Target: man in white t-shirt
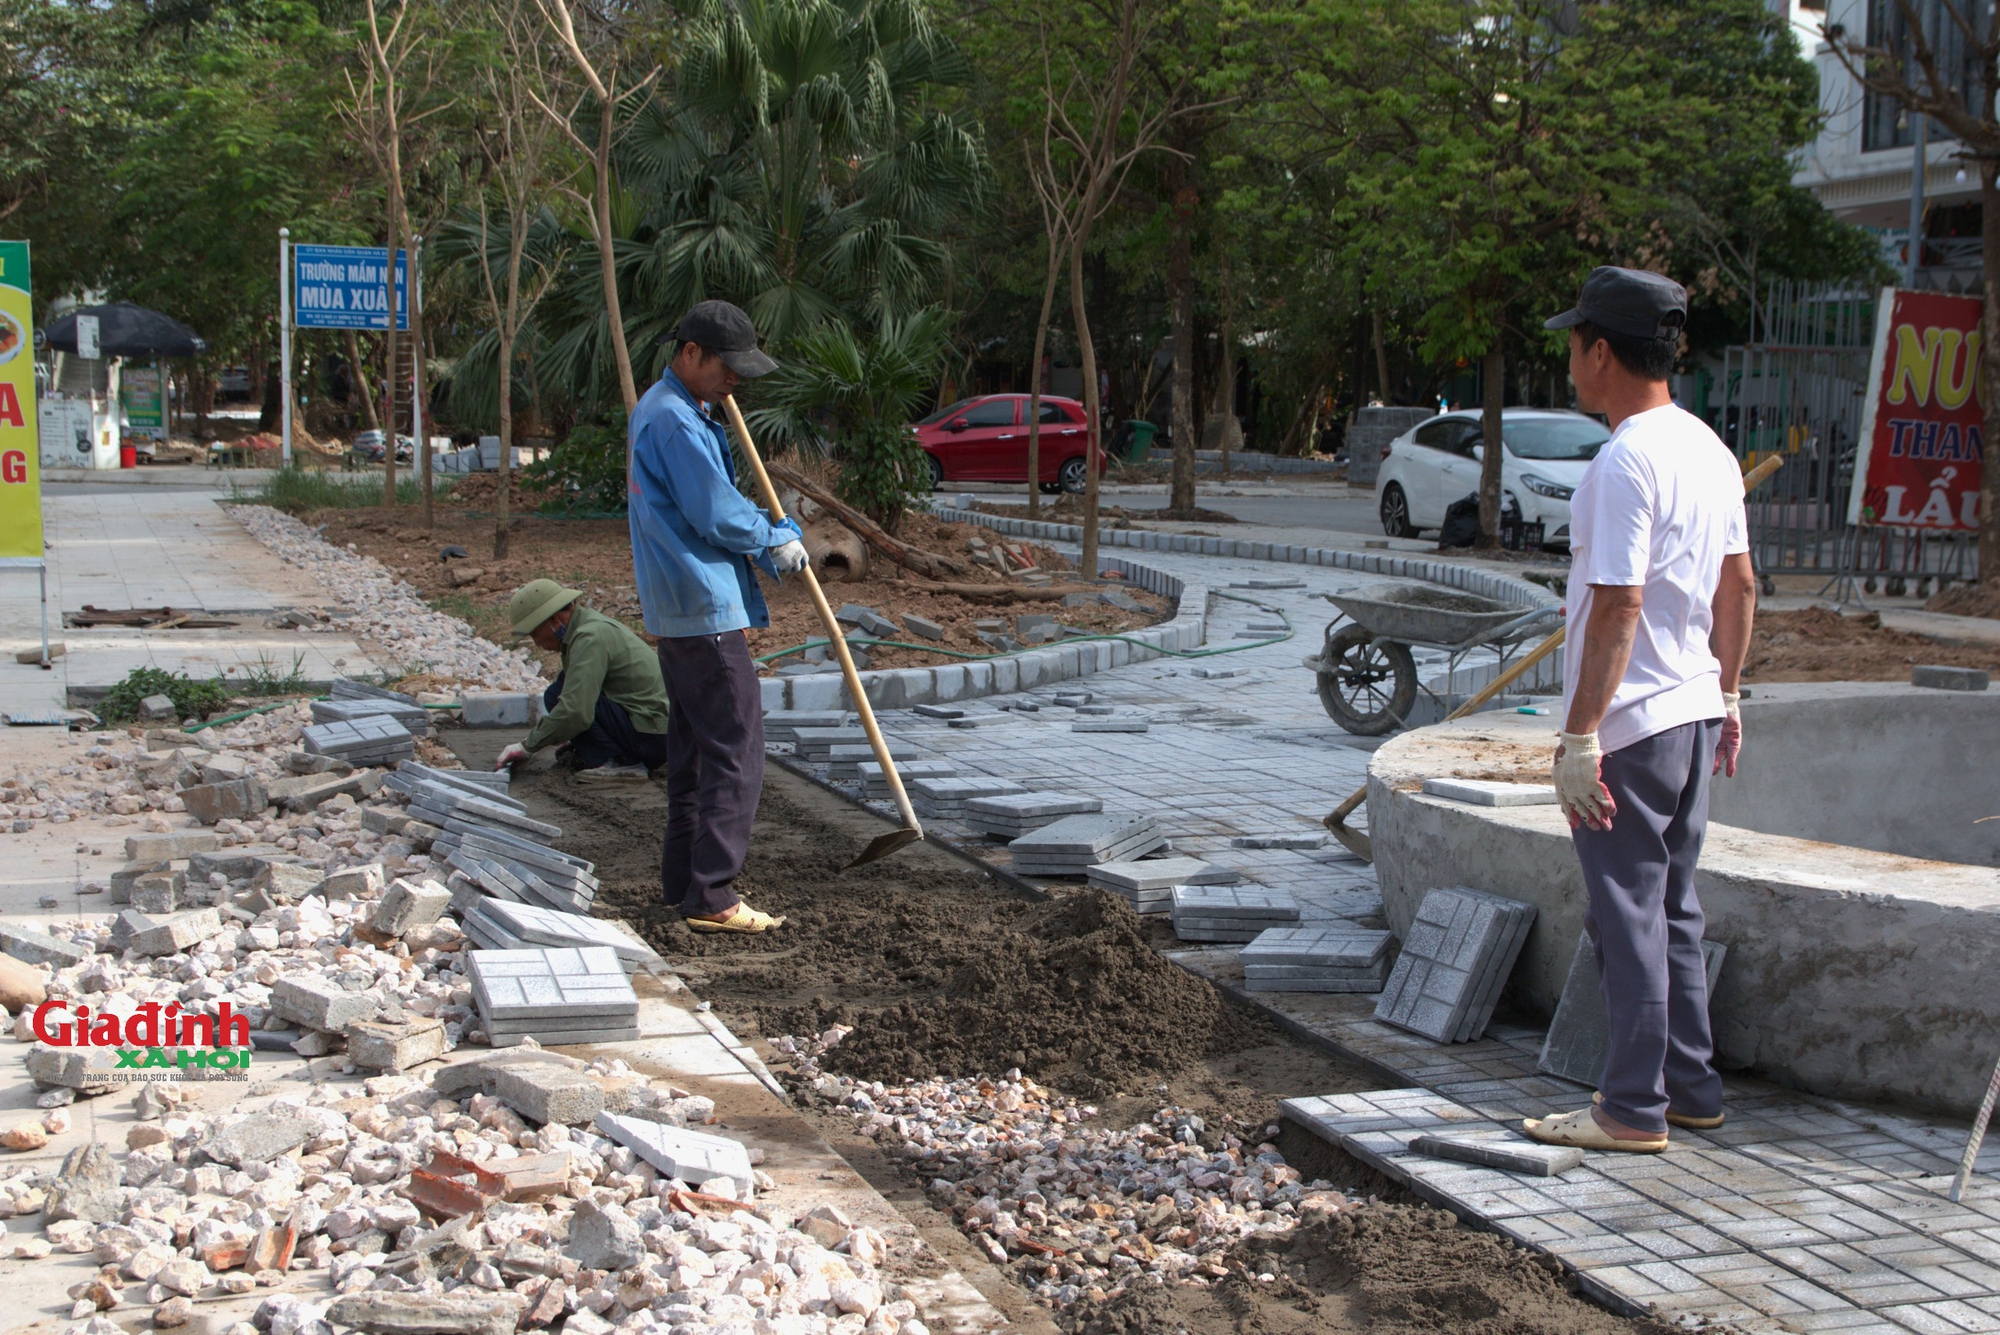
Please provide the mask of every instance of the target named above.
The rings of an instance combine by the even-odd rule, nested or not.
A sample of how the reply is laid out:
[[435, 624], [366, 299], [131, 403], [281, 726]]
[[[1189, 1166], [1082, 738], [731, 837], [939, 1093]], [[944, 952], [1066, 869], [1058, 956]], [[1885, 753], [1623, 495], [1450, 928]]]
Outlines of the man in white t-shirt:
[[1741, 739], [1738, 686], [1756, 604], [1740, 467], [1707, 425], [1671, 403], [1668, 385], [1687, 311], [1683, 288], [1657, 273], [1605, 267], [1593, 271], [1576, 306], [1544, 327], [1570, 330], [1570, 368], [1580, 408], [1605, 415], [1613, 435], [1589, 466], [1572, 500], [1564, 727], [1553, 763], [1559, 801], [1569, 819], [1588, 894], [1584, 929], [1595, 945], [1609, 1026], [1606, 1063], [1594, 1107], [1523, 1123], [1536, 1140], [1595, 1149], [1655, 1152], [1666, 1148], [1669, 1125], [1706, 1129], [1722, 1125], [1722, 1087], [1714, 1066], [1701, 942], [1705, 921], [1694, 890], [1694, 872], [1706, 825], [1711, 774], [1734, 775]]

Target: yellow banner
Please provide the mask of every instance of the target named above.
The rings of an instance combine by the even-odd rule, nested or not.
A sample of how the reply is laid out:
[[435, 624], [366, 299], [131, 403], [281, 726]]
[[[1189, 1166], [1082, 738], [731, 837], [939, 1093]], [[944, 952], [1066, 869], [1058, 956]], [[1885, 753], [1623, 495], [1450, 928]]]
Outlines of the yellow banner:
[[0, 557], [42, 557], [44, 553], [40, 489], [29, 255], [26, 241], [0, 241]]

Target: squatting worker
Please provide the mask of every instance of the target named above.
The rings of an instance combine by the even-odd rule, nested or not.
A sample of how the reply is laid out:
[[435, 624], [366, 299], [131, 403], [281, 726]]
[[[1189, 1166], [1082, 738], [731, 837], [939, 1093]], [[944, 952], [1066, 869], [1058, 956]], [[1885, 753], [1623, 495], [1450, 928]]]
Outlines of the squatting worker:
[[1667, 1145], [1668, 1125], [1709, 1129], [1723, 1122], [1721, 1082], [1715, 1070], [1701, 946], [1704, 924], [1693, 878], [1707, 820], [1711, 774], [1734, 774], [1741, 741], [1738, 687], [1756, 605], [1740, 468], [1705, 423], [1672, 404], [1667, 385], [1687, 311], [1684, 290], [1659, 274], [1607, 267], [1593, 271], [1575, 308], [1545, 323], [1570, 332], [1570, 370], [1580, 408], [1605, 415], [1613, 434], [1589, 465], [1572, 501], [1564, 728], [1555, 754], [1554, 779], [1588, 889], [1585, 929], [1595, 945], [1609, 1026], [1607, 1058], [1595, 1107], [1523, 1123], [1528, 1135], [1542, 1141], [1591, 1149], [1657, 1152]]
[[522, 742], [503, 749], [495, 768], [509, 768], [548, 745], [567, 749], [580, 778], [642, 781], [665, 761], [669, 721], [667, 697], [657, 659], [642, 639], [621, 622], [578, 603], [581, 593], [544, 577], [521, 587], [508, 601], [507, 618], [515, 634], [528, 636], [543, 651], [560, 652], [563, 668], [544, 694], [545, 713]]
[[629, 519], [637, 582], [647, 630], [658, 638], [657, 653], [670, 703], [665, 772], [669, 806], [662, 856], [663, 896], [697, 932], [766, 932], [784, 921], [744, 905], [731, 886], [743, 866], [760, 797], [764, 758], [760, 686], [743, 631], [770, 624], [765, 602], [751, 566], [753, 560], [774, 576], [803, 568], [808, 558], [796, 524], [775, 524], [736, 489], [731, 448], [716, 406], [745, 378], [766, 375], [777, 364], [758, 349], [755, 331], [746, 313], [725, 301], [711, 300], [694, 305], [677, 326], [678, 347], [667, 370], [643, 397], [630, 419], [628, 474]]

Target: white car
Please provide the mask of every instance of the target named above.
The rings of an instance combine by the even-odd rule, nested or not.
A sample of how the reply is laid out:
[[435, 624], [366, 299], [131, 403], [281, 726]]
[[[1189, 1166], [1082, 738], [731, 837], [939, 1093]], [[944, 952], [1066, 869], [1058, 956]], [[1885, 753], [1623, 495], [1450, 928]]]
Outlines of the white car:
[[[1480, 412], [1451, 412], [1427, 420], [1391, 442], [1380, 463], [1376, 485], [1378, 512], [1386, 535], [1413, 538], [1422, 530], [1440, 528], [1451, 504], [1477, 493], [1484, 454]], [[1590, 416], [1567, 410], [1504, 408], [1502, 430], [1505, 446], [1502, 464], [1503, 509], [1518, 508], [1524, 525], [1541, 524], [1544, 545], [1566, 548], [1569, 542], [1570, 499], [1586, 468], [1611, 435], [1604, 425]]]

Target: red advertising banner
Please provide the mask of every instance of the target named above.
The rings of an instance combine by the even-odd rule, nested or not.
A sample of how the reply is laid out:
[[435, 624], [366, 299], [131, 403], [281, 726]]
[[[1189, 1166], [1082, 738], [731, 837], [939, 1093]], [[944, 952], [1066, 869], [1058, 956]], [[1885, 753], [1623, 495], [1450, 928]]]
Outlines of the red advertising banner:
[[1935, 530], [1977, 530], [1986, 387], [1980, 374], [1982, 304], [1979, 298], [1884, 288], [1880, 301], [1848, 521], [1852, 524]]

